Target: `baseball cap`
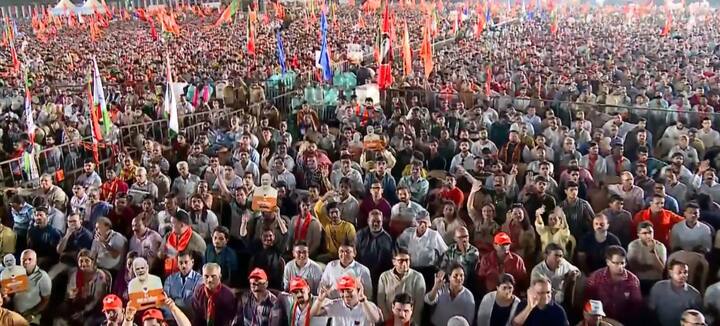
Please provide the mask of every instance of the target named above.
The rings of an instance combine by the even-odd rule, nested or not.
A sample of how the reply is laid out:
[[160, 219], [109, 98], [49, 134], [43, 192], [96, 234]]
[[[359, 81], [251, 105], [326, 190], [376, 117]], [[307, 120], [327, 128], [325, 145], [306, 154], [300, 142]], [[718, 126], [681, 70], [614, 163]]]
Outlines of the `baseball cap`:
[[123, 308], [123, 303], [121, 299], [116, 295], [112, 294], [108, 294], [110, 295], [105, 296], [103, 300], [103, 309], [102, 307], [103, 312], [112, 310], [121, 309]]
[[343, 275], [337, 282], [337, 290], [355, 289], [358, 287], [357, 286], [355, 278], [349, 275]]
[[289, 284], [289, 288], [290, 292], [294, 292], [294, 291], [303, 289], [309, 287], [308, 283], [301, 277], [296, 276], [291, 279]]
[[584, 308], [584, 312], [590, 314], [588, 315], [597, 316], [601, 316], [605, 317], [606, 315], [603, 309], [603, 305], [601, 301], [597, 300], [589, 300], [586, 304]]
[[503, 232], [498, 232], [494, 237], [493, 243], [496, 245], [505, 245], [513, 243], [510, 237], [507, 233]]
[[266, 281], [267, 281], [268, 278], [266, 272], [263, 270], [259, 268], [255, 268], [249, 275], [248, 279], [260, 279]]
[[157, 309], [150, 309], [146, 311], [145, 311], [142, 316], [142, 320], [143, 322], [150, 319], [154, 319], [160, 321], [164, 321], [164, 317], [161, 311]]

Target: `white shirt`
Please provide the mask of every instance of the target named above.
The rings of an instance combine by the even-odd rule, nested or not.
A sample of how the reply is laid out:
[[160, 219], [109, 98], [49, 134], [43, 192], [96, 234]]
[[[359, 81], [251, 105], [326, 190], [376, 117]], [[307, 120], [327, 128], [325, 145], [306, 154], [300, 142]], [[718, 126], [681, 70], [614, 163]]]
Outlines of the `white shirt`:
[[[362, 308], [362, 304], [357, 304], [354, 308], [349, 308], [342, 299], [336, 299], [334, 300], [326, 300], [326, 301], [323, 307], [328, 317], [332, 317], [331, 324], [333, 326], [373, 326], [374, 324], [365, 314]], [[365, 301], [377, 310], [377, 306], [373, 303], [369, 301]]]
[[110, 253], [97, 239], [93, 241], [91, 248], [91, 252], [95, 254], [97, 258], [96, 263], [97, 267], [110, 270], [117, 270], [121, 264], [125, 257], [125, 248], [127, 244], [127, 239], [121, 234], [112, 230], [111, 229], [108, 239], [108, 245], [115, 250], [120, 251], [118, 256], [113, 258]]
[[303, 267], [299, 267], [294, 259], [285, 264], [283, 278], [283, 289], [287, 291], [289, 288], [289, 283], [292, 278], [297, 276], [301, 277], [307, 281], [313, 294], [317, 293], [321, 279], [323, 275], [323, 269], [318, 263], [310, 259], [309, 258]]
[[[372, 297], [373, 289], [373, 285], [369, 269], [365, 266], [356, 261], [354, 261], [346, 267], [342, 267], [339, 260], [334, 260], [327, 264], [327, 265], [322, 275], [320, 285], [329, 284], [334, 287], [339, 278], [345, 275], [350, 275], [361, 280], [366, 297]], [[328, 298], [338, 298], [339, 296], [338, 291], [332, 291]]]
[[403, 232], [398, 238], [397, 243], [398, 247], [405, 249], [410, 253], [411, 259], [411, 263], [413, 267], [418, 267], [439, 266], [443, 255], [449, 248], [438, 231], [428, 228], [419, 238], [416, 231], [417, 227], [410, 227]]
[[51, 279], [46, 272], [38, 267], [36, 267], [34, 272], [28, 275], [29, 283], [28, 291], [16, 293], [12, 300], [14, 306], [14, 310], [20, 313], [26, 312], [41, 302], [42, 297], [49, 297], [51, 293], [52, 285]]

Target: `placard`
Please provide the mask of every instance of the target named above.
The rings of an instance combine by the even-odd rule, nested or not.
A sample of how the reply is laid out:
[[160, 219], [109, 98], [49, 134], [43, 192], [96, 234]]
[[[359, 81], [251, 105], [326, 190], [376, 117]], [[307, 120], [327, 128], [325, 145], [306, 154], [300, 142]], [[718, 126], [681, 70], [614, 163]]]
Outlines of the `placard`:
[[254, 191], [251, 208], [255, 211], [269, 212], [274, 210], [277, 206], [277, 190], [271, 186], [260, 186]]
[[29, 280], [25, 268], [21, 266], [12, 266], [4, 269], [0, 274], [0, 284], [7, 294], [22, 292], [28, 291], [29, 287]]
[[143, 310], [153, 308], [159, 308], [161, 304], [165, 299], [162, 282], [160, 278], [154, 275], [147, 275], [146, 281], [142, 281], [137, 277], [133, 278], [128, 285], [129, 304], [136, 308], [138, 310]]

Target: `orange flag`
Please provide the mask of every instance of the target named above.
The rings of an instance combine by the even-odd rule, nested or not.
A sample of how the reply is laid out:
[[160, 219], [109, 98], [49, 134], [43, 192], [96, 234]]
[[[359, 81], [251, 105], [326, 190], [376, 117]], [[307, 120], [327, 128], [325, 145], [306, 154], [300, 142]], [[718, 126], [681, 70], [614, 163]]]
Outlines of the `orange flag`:
[[403, 58], [404, 70], [405, 76], [408, 76], [412, 74], [412, 52], [411, 54], [409, 35], [407, 23], [408, 22], [404, 21], [404, 25], [402, 45]]
[[434, 67], [433, 58], [433, 51], [431, 41], [430, 31], [429, 20], [426, 20], [426, 25], [423, 29], [423, 39], [420, 51], [420, 56], [423, 60], [425, 76], [428, 79]]

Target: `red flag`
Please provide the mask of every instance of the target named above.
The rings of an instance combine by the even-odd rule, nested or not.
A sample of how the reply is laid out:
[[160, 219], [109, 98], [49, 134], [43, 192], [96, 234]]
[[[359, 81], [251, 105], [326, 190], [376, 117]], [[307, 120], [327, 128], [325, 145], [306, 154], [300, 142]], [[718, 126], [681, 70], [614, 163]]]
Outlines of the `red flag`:
[[490, 96], [491, 90], [491, 83], [493, 78], [492, 73], [492, 69], [490, 65], [488, 65], [486, 69], [485, 91], [486, 94], [484, 95], [489, 96]]
[[434, 67], [433, 58], [433, 50], [431, 40], [431, 35], [430, 20], [426, 19], [426, 25], [423, 29], [423, 39], [420, 51], [420, 56], [423, 60], [425, 77], [429, 78]]
[[150, 25], [150, 34], [153, 40], [156, 41], [159, 39], [158, 34], [153, 20], [151, 17], [148, 21], [148, 22]]
[[[90, 111], [91, 119], [92, 127], [91, 125], [92, 141], [92, 148], [93, 158], [96, 163], [99, 163], [98, 143], [103, 141], [103, 140], [98, 117], [97, 110], [92, 109], [88, 111]], [[95, 107], [94, 98], [93, 94], [91, 81], [88, 81], [88, 93], [89, 103], [91, 108]]]
[[379, 48], [379, 54], [378, 81], [377, 81], [379, 89], [387, 89], [392, 83], [392, 71], [393, 53], [391, 35], [390, 37], [391, 29], [389, 6], [390, 5], [386, 4], [383, 15], [383, 19], [381, 27], [381, 32]]
[[666, 10], [666, 21], [660, 35], [664, 37], [669, 35], [672, 28], [672, 15], [670, 11], [668, 10]]

